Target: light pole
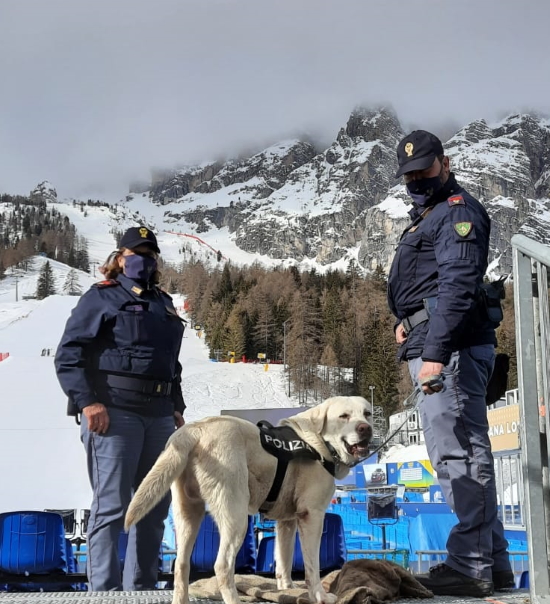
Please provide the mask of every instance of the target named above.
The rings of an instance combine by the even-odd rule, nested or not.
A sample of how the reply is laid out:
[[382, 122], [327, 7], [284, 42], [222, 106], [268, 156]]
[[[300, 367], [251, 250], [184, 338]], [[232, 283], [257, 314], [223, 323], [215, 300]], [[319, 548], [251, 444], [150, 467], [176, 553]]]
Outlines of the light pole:
[[370, 385], [369, 388], [371, 395], [371, 403], [372, 409], [374, 412], [374, 403], [373, 394], [375, 387], [374, 385]]
[[[287, 319], [287, 320], [283, 322], [283, 365], [284, 371], [287, 371], [286, 364], [286, 325], [290, 320], [291, 319]], [[290, 372], [288, 371], [289, 375], [288, 376], [288, 395], [290, 398]]]

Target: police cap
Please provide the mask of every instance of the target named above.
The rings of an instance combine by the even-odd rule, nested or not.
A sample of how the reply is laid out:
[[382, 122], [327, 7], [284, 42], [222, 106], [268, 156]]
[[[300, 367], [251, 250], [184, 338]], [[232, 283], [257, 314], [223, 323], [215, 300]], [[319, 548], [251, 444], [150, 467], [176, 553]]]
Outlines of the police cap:
[[150, 230], [145, 227], [132, 227], [125, 232], [120, 241], [120, 248], [132, 249], [141, 245], [148, 244], [155, 252], [160, 253], [155, 234]]
[[397, 155], [399, 168], [395, 176], [397, 179], [404, 174], [414, 171], [428, 169], [434, 162], [436, 157], [444, 154], [442, 143], [436, 136], [431, 133], [424, 130], [415, 130], [401, 140], [397, 148]]

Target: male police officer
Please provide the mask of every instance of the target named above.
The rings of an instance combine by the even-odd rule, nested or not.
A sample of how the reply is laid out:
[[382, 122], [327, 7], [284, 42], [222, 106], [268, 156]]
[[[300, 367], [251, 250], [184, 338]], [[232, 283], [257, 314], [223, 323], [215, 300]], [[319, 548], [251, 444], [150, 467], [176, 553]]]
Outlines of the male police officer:
[[494, 327], [484, 315], [480, 302], [480, 289], [487, 266], [490, 229], [490, 220], [483, 206], [457, 184], [439, 138], [428, 132], [419, 129], [405, 137], [397, 147], [399, 169], [395, 177], [403, 176], [414, 206], [410, 212], [412, 222], [401, 237], [388, 279], [388, 298], [390, 309], [399, 321], [396, 330], [400, 359], [407, 361], [413, 382], [422, 389], [420, 406], [427, 449], [447, 502], [457, 515], [459, 522], [451, 531], [447, 543], [448, 555], [444, 563], [431, 568], [429, 574], [416, 577], [436, 595], [485, 597], [497, 590], [513, 587], [514, 583], [501, 522], [498, 520], [494, 468], [488, 431], [485, 397], [487, 384], [493, 369], [496, 343]]

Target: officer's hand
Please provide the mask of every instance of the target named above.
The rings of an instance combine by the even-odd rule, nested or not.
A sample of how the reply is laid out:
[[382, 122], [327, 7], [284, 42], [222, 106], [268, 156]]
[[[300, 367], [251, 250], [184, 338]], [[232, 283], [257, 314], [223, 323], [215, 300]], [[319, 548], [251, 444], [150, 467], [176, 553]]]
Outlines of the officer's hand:
[[106, 407], [100, 403], [94, 403], [86, 407], [85, 406], [82, 412], [88, 422], [88, 427], [89, 431], [99, 434], [105, 434], [109, 428], [110, 420]]
[[175, 425], [176, 429], [177, 429], [185, 425], [185, 421], [182, 415], [179, 411], [175, 411], [174, 414]]
[[444, 367], [443, 363], [439, 363], [430, 361], [424, 361], [418, 375], [418, 379], [422, 387], [423, 392], [427, 394], [431, 394], [439, 392], [443, 389], [443, 383], [430, 386], [429, 382], [433, 380], [438, 376], [441, 376]]
[[404, 343], [407, 338], [407, 336], [405, 332], [405, 330], [402, 324], [399, 324], [396, 329], [395, 332], [396, 342], [400, 345]]

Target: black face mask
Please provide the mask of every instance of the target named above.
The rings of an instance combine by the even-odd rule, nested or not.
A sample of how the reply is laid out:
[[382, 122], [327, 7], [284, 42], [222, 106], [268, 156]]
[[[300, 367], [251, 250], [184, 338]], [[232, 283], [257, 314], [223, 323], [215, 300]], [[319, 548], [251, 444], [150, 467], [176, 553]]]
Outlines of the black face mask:
[[123, 271], [126, 276], [133, 279], [144, 281], [148, 281], [151, 276], [157, 267], [157, 260], [150, 256], [134, 254], [136, 255], [131, 255], [125, 256], [125, 263]]
[[438, 191], [442, 189], [443, 185], [441, 174], [437, 176], [415, 180], [406, 183], [407, 190], [414, 203], [418, 206], [422, 207], [426, 205], [429, 201]]

